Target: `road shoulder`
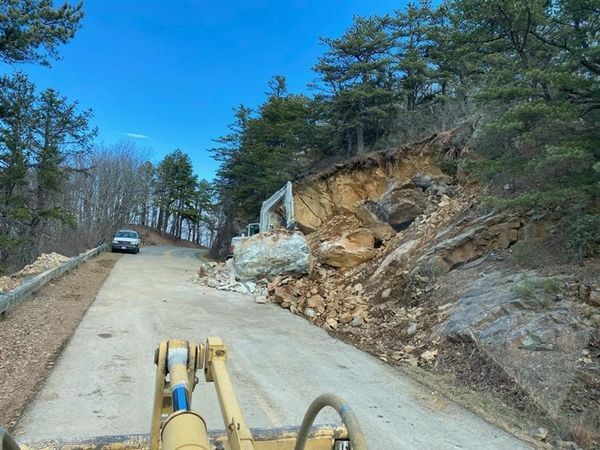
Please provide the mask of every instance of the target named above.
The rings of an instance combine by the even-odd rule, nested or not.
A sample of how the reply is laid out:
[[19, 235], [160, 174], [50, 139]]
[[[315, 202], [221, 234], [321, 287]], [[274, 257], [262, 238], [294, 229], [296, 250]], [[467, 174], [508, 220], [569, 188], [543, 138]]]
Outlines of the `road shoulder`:
[[46, 379], [49, 373], [100, 289], [120, 255], [108, 253], [102, 253], [63, 276], [52, 281], [42, 288], [29, 299], [7, 311], [6, 317], [0, 323], [0, 415], [0, 426], [13, 430], [26, 407], [34, 398]]

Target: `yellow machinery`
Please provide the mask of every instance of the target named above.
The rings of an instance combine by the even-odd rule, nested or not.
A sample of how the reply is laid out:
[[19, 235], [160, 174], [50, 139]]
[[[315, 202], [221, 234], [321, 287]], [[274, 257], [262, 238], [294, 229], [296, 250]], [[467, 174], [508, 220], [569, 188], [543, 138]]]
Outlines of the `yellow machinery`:
[[[109, 436], [86, 440], [56, 440], [22, 444], [21, 450], [33, 449], [72, 450], [124, 450], [128, 449], [173, 450], [367, 450], [366, 441], [355, 416], [345, 401], [333, 394], [325, 394], [318, 397], [310, 406], [299, 429], [250, 430], [244, 420], [226, 366], [228, 351], [220, 338], [212, 337], [202, 344], [179, 340], [171, 340], [160, 344], [155, 354], [156, 378], [150, 435]], [[203, 369], [205, 381], [214, 383], [225, 427], [224, 432], [209, 432], [202, 416], [191, 408], [192, 392], [198, 380], [196, 373]], [[313, 422], [320, 410], [327, 406], [333, 407], [341, 416], [344, 426], [329, 426], [313, 427]], [[0, 450], [19, 450], [19, 446], [0, 427]]]

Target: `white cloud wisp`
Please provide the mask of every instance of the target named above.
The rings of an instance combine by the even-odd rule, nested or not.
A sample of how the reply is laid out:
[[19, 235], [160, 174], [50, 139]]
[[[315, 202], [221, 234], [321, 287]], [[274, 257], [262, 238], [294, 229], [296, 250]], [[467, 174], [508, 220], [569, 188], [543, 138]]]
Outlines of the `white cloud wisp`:
[[142, 134], [132, 133], [125, 133], [125, 136], [130, 137], [136, 139], [150, 139], [150, 137], [146, 135]]

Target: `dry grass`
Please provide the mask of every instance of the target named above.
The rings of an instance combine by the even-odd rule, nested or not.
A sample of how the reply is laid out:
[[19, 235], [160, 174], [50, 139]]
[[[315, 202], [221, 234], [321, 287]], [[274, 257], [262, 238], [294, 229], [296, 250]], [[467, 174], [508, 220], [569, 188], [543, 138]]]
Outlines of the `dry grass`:
[[450, 377], [439, 375], [418, 367], [403, 366], [400, 370], [414, 380], [438, 392], [479, 416], [486, 421], [528, 443], [533, 445], [540, 444], [527, 434], [529, 430], [539, 426], [538, 422], [532, 419], [530, 415], [511, 407], [497, 399], [457, 385]]
[[594, 445], [600, 443], [600, 432], [598, 429], [598, 424], [589, 423], [587, 420], [581, 418], [576, 422], [571, 424], [568, 431], [569, 439], [574, 442], [579, 446], [583, 448], [590, 448]]

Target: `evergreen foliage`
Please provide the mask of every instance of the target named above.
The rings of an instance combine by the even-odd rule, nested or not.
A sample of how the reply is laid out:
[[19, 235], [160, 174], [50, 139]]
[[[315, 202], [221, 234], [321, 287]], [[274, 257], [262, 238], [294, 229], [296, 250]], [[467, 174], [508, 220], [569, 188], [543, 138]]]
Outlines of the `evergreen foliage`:
[[222, 197], [227, 197], [230, 211], [243, 222], [256, 221], [263, 201], [299, 172], [310, 159], [309, 155], [318, 143], [319, 134], [314, 132], [316, 127], [311, 102], [306, 96], [288, 94], [284, 77], [276, 77], [269, 83], [271, 88], [267, 95], [267, 99], [259, 108], [256, 115], [248, 108], [242, 105], [235, 110], [236, 121], [230, 126], [230, 133], [216, 140], [219, 146], [212, 149], [215, 159], [221, 162], [216, 186]]
[[[237, 109], [231, 133], [217, 140], [219, 145], [213, 152], [221, 164], [216, 183], [221, 206], [227, 211], [220, 217], [228, 230], [257, 218], [261, 202], [303, 168], [321, 160], [320, 166], [384, 146], [405, 143], [470, 122], [479, 124], [470, 156], [459, 164], [489, 185], [490, 203], [497, 207], [539, 209], [563, 222], [566, 241], [576, 256], [589, 255], [597, 250], [600, 183], [600, 6], [596, 0], [448, 0], [434, 7], [428, 0], [409, 4], [402, 10], [380, 17], [355, 17], [348, 29], [337, 38], [322, 38], [324, 52], [314, 67], [317, 77], [312, 98], [287, 93], [283, 77], [276, 77], [264, 103], [254, 112], [243, 106]], [[457, 164], [446, 164], [454, 173]]]
[[37, 95], [34, 86], [24, 74], [18, 72], [13, 76], [4, 76], [0, 80], [0, 223], [2, 238], [0, 245], [0, 262], [4, 262], [16, 248], [21, 248], [23, 255], [35, 255], [40, 240], [44, 239], [46, 229], [54, 220], [73, 225], [73, 219], [61, 204], [61, 197], [67, 175], [76, 159], [89, 152], [96, 131], [89, 126], [91, 111], [79, 111], [77, 102], [71, 103], [51, 88]]
[[157, 227], [163, 231], [167, 231], [180, 238], [183, 222], [195, 222], [200, 220], [199, 213], [195, 208], [194, 200], [197, 192], [198, 182], [197, 178], [194, 174], [191, 161], [188, 155], [178, 149], [165, 156], [156, 169], [155, 204], [159, 210], [158, 222]]
[[50, 65], [49, 59], [58, 57], [57, 46], [64, 44], [74, 37], [83, 17], [83, 3], [72, 5], [66, 2], [55, 9], [52, 0], [5, 0], [0, 3], [0, 59], [6, 63], [25, 63], [30, 62]]
[[483, 105], [489, 105], [493, 113], [486, 122], [479, 139], [479, 160], [473, 163], [474, 172], [494, 185], [506, 187], [500, 195], [496, 189], [492, 203], [499, 206], [544, 209], [574, 226], [565, 228], [571, 247], [578, 256], [590, 253], [591, 247], [570, 235], [582, 235], [584, 227], [599, 223], [588, 218], [599, 213], [598, 202], [600, 191], [600, 83], [600, 54], [598, 50], [600, 27], [600, 9], [589, 1], [571, 1], [551, 2], [540, 0], [526, 2], [504, 1], [484, 3], [467, 0], [460, 0], [452, 5], [454, 13], [462, 16], [456, 45], [463, 46], [468, 57], [480, 61], [482, 76], [476, 96]]

